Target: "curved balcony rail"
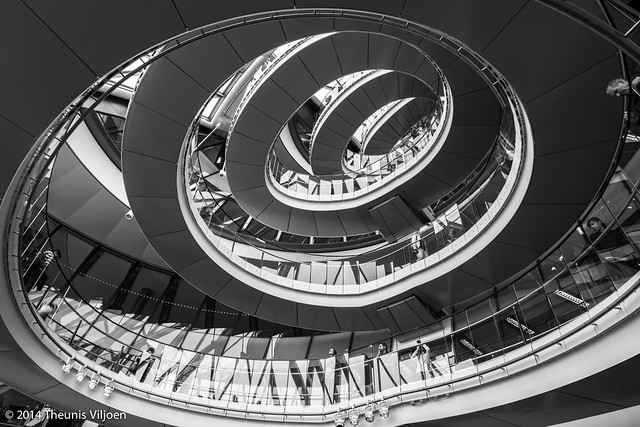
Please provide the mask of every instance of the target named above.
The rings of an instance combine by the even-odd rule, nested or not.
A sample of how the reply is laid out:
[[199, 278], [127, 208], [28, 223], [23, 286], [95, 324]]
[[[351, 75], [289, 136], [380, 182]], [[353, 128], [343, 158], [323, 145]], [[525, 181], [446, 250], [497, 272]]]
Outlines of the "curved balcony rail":
[[[347, 147], [343, 160], [343, 169], [356, 174], [375, 175], [382, 175], [393, 172], [401, 165], [419, 156], [420, 151], [430, 149], [436, 141], [435, 135], [441, 120], [439, 116], [443, 115], [443, 105], [447, 102], [441, 98], [435, 105], [431, 115], [422, 119], [410, 129], [406, 133], [385, 155], [364, 155], [365, 147], [356, 152]], [[374, 121], [363, 123], [361, 141], [366, 141], [367, 133], [371, 131], [376, 124]], [[393, 106], [379, 114], [375, 114], [370, 119], [381, 118], [394, 107]], [[425, 144], [420, 144], [420, 140], [425, 137], [429, 139]], [[395, 105], [400, 104], [399, 100]]]
[[[434, 397], [454, 391], [457, 383], [486, 372], [502, 372], [502, 377], [511, 375], [505, 367], [511, 362], [527, 360], [533, 366], [551, 357], [542, 353], [553, 347], [556, 355], [581, 344], [565, 340], [573, 334], [584, 341], [602, 332], [586, 327], [609, 313], [623, 311], [627, 317], [637, 312], [637, 306], [626, 308], [624, 298], [632, 296], [637, 287], [639, 265], [640, 195], [637, 189], [639, 178], [636, 167], [617, 169], [609, 185], [576, 224], [576, 229], [523, 276], [480, 303], [435, 324], [435, 330], [413, 332], [413, 338], [420, 335], [430, 348], [420, 368], [418, 358], [403, 369], [403, 349], [398, 348], [384, 355], [368, 360], [366, 355], [351, 357], [350, 353], [316, 361], [258, 360], [202, 358], [203, 364], [184, 363], [179, 352], [139, 360], [140, 367], [132, 377], [120, 362], [114, 364], [108, 340], [90, 349], [70, 346], [45, 324], [33, 305], [28, 305], [35, 321], [29, 324], [48, 346], [59, 351], [63, 371], [83, 372], [114, 390], [177, 406], [223, 415], [263, 419], [265, 412], [280, 415], [286, 412], [317, 422], [330, 422], [335, 411], [349, 407], [362, 408], [370, 401], [386, 398], [393, 404], [416, 399], [416, 390], [424, 397]], [[28, 256], [42, 253], [46, 243], [37, 235], [47, 229], [42, 216], [46, 209], [46, 194], [52, 158], [57, 148], [83, 117], [80, 107], [99, 86], [99, 82], [65, 110], [56, 120], [30, 159], [27, 172], [22, 174], [22, 188], [12, 196], [12, 218], [8, 246], [17, 252], [6, 261], [22, 283], [10, 282], [16, 291], [23, 290], [29, 274], [38, 276], [53, 263], [38, 271], [43, 264]], [[560, 9], [567, 8], [574, 15], [573, 6], [551, 0], [544, 0]], [[415, 381], [409, 381], [412, 364], [421, 377]], [[173, 375], [181, 365], [190, 377]], [[367, 377], [373, 394], [359, 398], [366, 390]], [[99, 328], [99, 322], [85, 322], [89, 329]], [[332, 404], [306, 408], [322, 400]], [[57, 311], [62, 311], [70, 299], [64, 299]], [[375, 395], [376, 381], [383, 393]], [[50, 325], [57, 325], [54, 313]], [[86, 358], [75, 347], [90, 355]], [[266, 374], [248, 376], [249, 372]]]
[[[251, 238], [228, 232], [227, 224], [232, 221], [233, 217], [214, 217], [207, 214], [214, 207], [194, 201], [211, 198], [193, 192], [189, 201], [197, 222], [208, 239], [222, 254], [244, 269], [261, 278], [288, 287], [312, 292], [334, 294], [359, 294], [388, 286], [403, 278], [427, 269], [453, 254], [478, 235], [495, 218], [506, 203], [519, 176], [525, 141], [521, 119], [516, 107], [517, 98], [511, 97], [513, 108], [504, 111], [515, 111], [506, 122], [518, 121], [514, 126], [505, 122], [498, 137], [500, 143], [495, 146], [503, 155], [490, 175], [463, 200], [454, 203], [428, 226], [415, 235], [394, 246], [384, 246], [373, 251], [356, 255], [298, 254], [294, 257], [278, 248], [265, 247], [264, 240]], [[509, 90], [506, 84], [502, 90]], [[513, 152], [513, 157], [505, 155]]]
[[[347, 75], [339, 78], [325, 86], [325, 87], [314, 96], [319, 99], [323, 109], [333, 100], [336, 100], [340, 93], [351, 86], [356, 83], [362, 78], [376, 71], [377, 70], [366, 70]], [[325, 95], [322, 95], [323, 91]]]
[[[443, 135], [447, 122], [451, 116], [451, 103], [446, 99], [437, 103], [434, 112], [420, 134], [414, 137], [410, 134], [401, 140], [388, 154], [381, 156], [367, 156], [360, 154], [353, 154], [343, 161], [343, 167], [348, 173], [329, 175], [311, 175], [293, 171], [281, 164], [272, 147], [267, 162], [267, 175], [272, 188], [279, 193], [296, 199], [317, 202], [330, 202], [356, 199], [368, 194], [388, 184], [421, 162], [430, 152]], [[345, 157], [350, 153], [345, 152]]]
[[275, 49], [268, 57], [260, 68], [246, 84], [244, 90], [238, 91], [243, 95], [233, 116], [228, 135], [232, 134], [238, 118], [254, 91], [263, 81], [266, 76], [269, 76], [271, 71], [279, 64], [293, 53], [301, 49], [304, 44], [314, 41], [323, 36], [321, 34], [300, 39]]
[[[48, 247], [46, 209], [47, 174], [40, 174], [40, 182], [31, 189], [32, 197], [18, 235], [20, 240], [20, 269], [25, 290], [33, 304], [33, 312], [60, 347], [65, 364], [75, 373], [128, 393], [139, 393], [151, 399], [169, 399], [169, 403], [178, 405], [189, 404], [193, 410], [222, 409], [240, 414], [295, 413], [316, 414], [320, 423], [337, 411], [354, 405], [362, 409], [371, 402], [387, 401], [393, 404], [416, 399], [416, 391], [424, 397], [437, 395], [443, 388], [449, 393], [462, 381], [541, 354], [550, 347], [557, 356], [557, 343], [565, 344], [570, 336], [620, 305], [622, 300], [637, 288], [640, 277], [640, 196], [636, 186], [637, 177], [631, 178], [619, 168], [602, 195], [567, 238], [525, 275], [484, 301], [421, 330], [407, 332], [381, 343], [390, 351], [378, 351], [376, 347], [351, 348], [336, 356], [317, 359], [246, 358], [241, 356], [260, 341], [255, 338], [238, 338], [238, 357], [217, 355], [222, 336], [204, 334], [184, 340], [184, 331], [189, 325], [148, 325], [131, 315], [111, 313], [75, 297], [71, 286], [62, 292], [45, 282], [41, 291], [35, 285], [45, 272], [52, 282], [62, 269], [44, 255]], [[425, 345], [419, 357], [412, 341], [419, 337]], [[54, 312], [42, 311], [52, 300], [57, 303]]]
[[332, 87], [331, 91], [324, 96], [321, 102], [323, 107], [317, 116], [310, 137], [310, 144], [309, 155], [311, 152], [311, 148], [319, 129], [329, 113], [333, 110], [332, 106], [335, 105], [344, 98], [344, 95], [350, 92], [349, 90], [364, 80], [374, 76], [375, 75], [380, 75], [389, 72], [386, 70], [366, 70], [350, 74], [342, 77], [331, 83]]
[[312, 251], [330, 250], [339, 246], [344, 249], [344, 243], [349, 242], [350, 248], [371, 243], [383, 239], [376, 233], [355, 234], [338, 237], [324, 237], [310, 236], [281, 231], [263, 224], [255, 220], [238, 205], [232, 193], [223, 190], [216, 185], [219, 173], [207, 171], [210, 162], [201, 162], [201, 157], [197, 155], [198, 148], [190, 155], [193, 160], [189, 163], [190, 184], [189, 188], [193, 195], [195, 204], [200, 206], [200, 216], [208, 223], [223, 224], [229, 237], [237, 232], [250, 238], [255, 238], [257, 242], [267, 243], [286, 250], [289, 245], [295, 245], [298, 250], [300, 245], [306, 246]]
[[375, 112], [363, 122], [363, 123], [354, 133], [351, 138], [356, 144], [362, 148], [361, 152], [366, 150], [364, 145], [370, 134], [375, 128], [377, 124], [387, 122], [383, 120], [384, 116], [394, 112], [400, 106], [404, 105], [415, 98], [406, 98], [404, 99], [394, 101], [384, 106]]

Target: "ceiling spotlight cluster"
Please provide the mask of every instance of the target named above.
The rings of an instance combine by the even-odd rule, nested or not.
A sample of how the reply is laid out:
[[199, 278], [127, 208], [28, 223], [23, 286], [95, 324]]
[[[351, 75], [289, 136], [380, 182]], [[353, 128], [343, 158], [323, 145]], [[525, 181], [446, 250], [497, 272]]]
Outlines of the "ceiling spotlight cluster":
[[[380, 418], [385, 419], [389, 417], [389, 403], [385, 399], [377, 403], [370, 401], [367, 404], [364, 409], [364, 418], [366, 422], [371, 423], [375, 420], [375, 412], [377, 408]], [[334, 422], [336, 427], [344, 427], [347, 420], [348, 419], [350, 426], [357, 426], [360, 421], [360, 410], [354, 405], [348, 412], [342, 409], [337, 412], [334, 417]]]
[[[83, 365], [77, 369], [75, 377], [76, 381], [79, 383], [83, 382], [86, 377], [89, 376], [88, 388], [93, 391], [103, 380], [101, 376], [98, 372]], [[103, 389], [103, 393], [105, 397], [110, 397], [115, 389], [115, 382], [111, 379], [106, 378]], [[62, 366], [62, 372], [65, 374], [70, 374], [74, 366], [74, 357], [68, 357]]]

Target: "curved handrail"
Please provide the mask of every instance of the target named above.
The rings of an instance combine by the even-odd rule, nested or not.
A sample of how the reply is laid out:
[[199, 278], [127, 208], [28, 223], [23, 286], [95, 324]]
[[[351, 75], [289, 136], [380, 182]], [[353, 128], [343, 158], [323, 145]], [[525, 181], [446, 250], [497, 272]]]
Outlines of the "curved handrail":
[[[610, 271], [614, 271], [609, 269], [615, 267], [615, 263], [619, 263], [629, 260], [617, 259], [618, 260], [613, 259], [614, 255], [611, 253], [601, 255], [602, 250], [597, 247], [596, 245], [603, 242], [607, 238], [607, 234], [613, 231], [616, 227], [620, 227], [620, 219], [624, 214], [627, 207], [637, 208], [635, 201], [633, 204], [623, 205], [621, 210], [616, 210], [614, 215], [616, 219], [612, 219], [610, 223], [607, 227], [601, 234], [601, 235], [593, 239], [590, 243], [592, 245], [587, 252], [583, 253], [585, 255], [583, 259], [581, 254], [580, 258], [575, 258], [571, 263], [568, 271], [572, 274], [576, 274], [586, 270], [584, 270], [573, 272], [570, 270], [571, 266], [578, 268], [583, 268], [579, 265], [579, 262], [587, 259], [588, 252], [591, 251], [599, 255], [598, 258], [600, 261], [600, 266], [604, 267], [604, 273], [606, 278], [611, 282], [608, 283], [615, 283], [615, 281], [621, 279], [614, 279], [611, 275]], [[13, 205], [16, 210], [13, 214], [20, 214], [23, 212], [18, 212], [18, 209], [16, 205], [20, 205], [19, 201], [25, 200], [24, 196], [16, 194], [12, 196]], [[38, 167], [37, 163], [40, 163], [40, 166], [48, 160], [49, 155], [47, 152], [42, 158], [33, 156], [32, 160], [32, 164], [35, 163]], [[197, 398], [193, 399], [189, 397], [184, 401], [190, 404], [197, 405], [202, 404]], [[21, 215], [14, 215], [16, 219], [14, 226], [18, 227], [15, 224], [22, 224], [23, 218]], [[33, 188], [29, 188], [25, 185], [22, 190], [26, 190], [26, 195], [33, 193]], [[637, 261], [637, 248], [634, 246], [632, 246], [632, 251], [634, 255], [634, 261]], [[634, 189], [634, 193], [629, 197], [638, 197], [637, 191], [632, 183], [631, 185]], [[69, 349], [63, 346], [60, 346], [61, 351], [68, 354]], [[42, 170], [37, 170], [35, 176], [42, 178]], [[57, 343], [56, 338], [49, 335], [45, 327], [44, 331], [46, 335], [51, 338]], [[635, 275], [631, 276], [627, 273], [625, 279], [634, 280]], [[131, 386], [127, 383], [118, 383], [124, 388]], [[634, 290], [634, 288], [630, 288], [625, 291], [625, 295], [629, 293]], [[596, 266], [596, 264], [589, 265], [585, 268], [588, 270]], [[609, 286], [608, 291], [613, 293], [613, 294], [617, 293], [617, 290], [613, 290]], [[22, 176], [23, 182], [27, 182], [27, 176], [26, 174]], [[14, 237], [23, 233], [15, 233], [13, 234], [9, 234], [9, 236]], [[555, 278], [552, 278], [552, 280], [545, 283], [553, 285]], [[603, 206], [607, 206], [606, 202], [600, 199], [600, 203], [603, 203]], [[519, 331], [523, 330], [522, 325], [518, 328], [518, 332]], [[143, 389], [143, 392], [146, 392], [150, 394], [148, 389]], [[43, 151], [39, 151], [38, 155], [43, 154]], [[62, 123], [57, 121], [56, 126]], [[608, 307], [612, 307], [612, 304], [608, 304], [607, 303]], [[581, 234], [577, 229], [576, 230], [577, 234]], [[519, 303], [518, 305], [522, 312], [522, 306], [521, 308]], [[566, 239], [565, 241], [560, 243], [562, 244], [566, 243]], [[547, 260], [552, 259], [551, 255]], [[612, 252], [608, 250], [603, 252]], [[559, 317], [554, 315], [555, 319]], [[594, 212], [593, 208], [590, 212]], [[606, 288], [603, 292], [607, 292]], [[537, 268], [541, 265], [537, 265], [536, 268]], [[472, 325], [477, 326], [477, 323]], [[135, 389], [131, 388], [132, 392]], [[12, 261], [17, 262], [16, 259]], [[517, 299], [517, 292], [515, 296]], [[481, 334], [477, 335], [481, 337]], [[510, 347], [504, 347], [509, 349]], [[334, 410], [332, 407], [330, 410]], [[534, 351], [533, 347], [531, 350]], [[614, 303], [618, 302], [616, 300]], [[599, 295], [600, 298], [602, 295]], [[471, 332], [471, 329], [468, 330]], [[46, 160], [43, 162], [42, 160]], [[10, 262], [13, 260], [9, 260]], [[468, 314], [466, 317], [468, 318]], [[478, 372], [476, 369], [476, 373]], [[636, 265], [637, 268], [637, 262]]]
[[[410, 248], [420, 246], [429, 252], [428, 241], [419, 235], [417, 244], [409, 242], [387, 256], [373, 259], [356, 256], [327, 261], [313, 256], [293, 259], [279, 251], [265, 250], [261, 245], [257, 245], [249, 238], [235, 234], [233, 240], [229, 240], [224, 232], [224, 223], [208, 224], [203, 220], [200, 211], [201, 207], [195, 205], [193, 196], [188, 200], [196, 221], [207, 238], [218, 251], [238, 265], [258, 277], [288, 287], [303, 287], [313, 292], [336, 294], [359, 294], [387, 286], [396, 280], [426, 269], [443, 260], [465, 245], [450, 245], [459, 238], [466, 243], [480, 234], [482, 228], [487, 227], [506, 203], [520, 173], [521, 159], [526, 139], [519, 101], [497, 71], [487, 68], [482, 71], [488, 73], [497, 81], [493, 86], [496, 91], [507, 99], [511, 106], [513, 120], [517, 122], [521, 132], [513, 136], [518, 147], [515, 151], [513, 163], [507, 166], [509, 171], [506, 177], [494, 173], [493, 178], [501, 189], [497, 190], [491, 184], [484, 187], [486, 191], [476, 191], [475, 197], [487, 197], [484, 207], [467, 202], [457, 205], [463, 208], [443, 216], [433, 226], [437, 251], [429, 256], [422, 255], [414, 256]], [[468, 227], [464, 227], [464, 221], [469, 218], [473, 219]], [[449, 226], [450, 219], [454, 220], [455, 226]], [[439, 238], [443, 244], [437, 244]], [[463, 213], [468, 216], [463, 220]]]
[[[291, 171], [279, 162], [273, 147], [270, 151], [267, 163], [267, 175], [273, 188], [284, 195], [302, 200], [317, 202], [329, 202], [356, 199], [382, 187], [405, 172], [420, 164], [422, 159], [429, 154], [430, 150], [443, 135], [447, 122], [451, 116], [451, 105], [450, 101], [445, 100], [443, 105], [438, 101], [436, 112], [417, 138], [407, 137], [399, 143], [387, 154], [382, 156], [373, 162], [354, 169], [348, 168], [349, 172], [329, 175], [312, 175]], [[334, 190], [343, 188], [352, 189], [347, 192]]]
[[[324, 107], [316, 119], [310, 137], [310, 144], [309, 153], [311, 153], [314, 141], [318, 131], [321, 127], [329, 112], [333, 110], [332, 106], [339, 104], [350, 89], [354, 87], [359, 83], [366, 79], [375, 77], [376, 74], [384, 74], [390, 72], [387, 70], [364, 70], [348, 75], [336, 80], [345, 83], [344, 85], [340, 85], [340, 89], [335, 96], [330, 93], [323, 98], [322, 103]], [[325, 103], [328, 98], [330, 102]], [[359, 76], [355, 77], [356, 74], [360, 74]], [[355, 78], [349, 78], [353, 76]]]
[[229, 137], [233, 132], [235, 125], [240, 114], [256, 89], [277, 65], [290, 56], [293, 52], [298, 50], [303, 45], [310, 41], [318, 38], [318, 36], [310, 36], [298, 40], [294, 42], [283, 52], [281, 54], [270, 60], [265, 61], [266, 67], [260, 71], [258, 76], [254, 75], [246, 84], [246, 89], [240, 102], [233, 116], [228, 134], [227, 141], [228, 142], [230, 138]]

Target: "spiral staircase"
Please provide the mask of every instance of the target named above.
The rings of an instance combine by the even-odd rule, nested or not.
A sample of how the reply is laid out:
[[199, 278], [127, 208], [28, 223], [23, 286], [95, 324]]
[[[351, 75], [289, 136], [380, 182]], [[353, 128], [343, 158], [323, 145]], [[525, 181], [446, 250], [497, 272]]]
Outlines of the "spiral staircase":
[[[0, 177], [4, 191], [0, 212], [3, 231], [0, 318], [0, 380], [26, 395], [66, 412], [103, 410], [114, 415], [104, 425], [249, 425], [293, 424], [427, 426], [486, 425], [634, 425], [640, 398], [634, 379], [640, 367], [640, 345], [634, 339], [640, 305], [640, 154], [634, 119], [634, 96], [615, 98], [605, 94], [606, 83], [616, 77], [633, 78], [640, 60], [640, 13], [619, 0], [521, 0], [397, 1], [271, 0], [222, 4], [195, 1], [111, 2], [96, 16], [95, 6], [78, 0], [65, 4], [15, 0], [0, 5], [5, 57], [1, 75], [0, 133], [6, 141]], [[424, 343], [427, 356], [414, 356]]]

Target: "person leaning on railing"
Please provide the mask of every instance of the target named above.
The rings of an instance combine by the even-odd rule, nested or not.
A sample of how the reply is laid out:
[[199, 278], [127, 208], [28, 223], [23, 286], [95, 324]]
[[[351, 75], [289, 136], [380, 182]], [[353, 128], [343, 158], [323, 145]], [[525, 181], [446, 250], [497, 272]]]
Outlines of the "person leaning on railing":
[[617, 78], [610, 81], [607, 86], [606, 91], [608, 95], [617, 97], [622, 96], [631, 96], [629, 112], [625, 112], [625, 118], [628, 122], [630, 131], [635, 134], [640, 134], [640, 94], [638, 91], [637, 87], [640, 82], [640, 75], [637, 75], [630, 81], [624, 78]]

